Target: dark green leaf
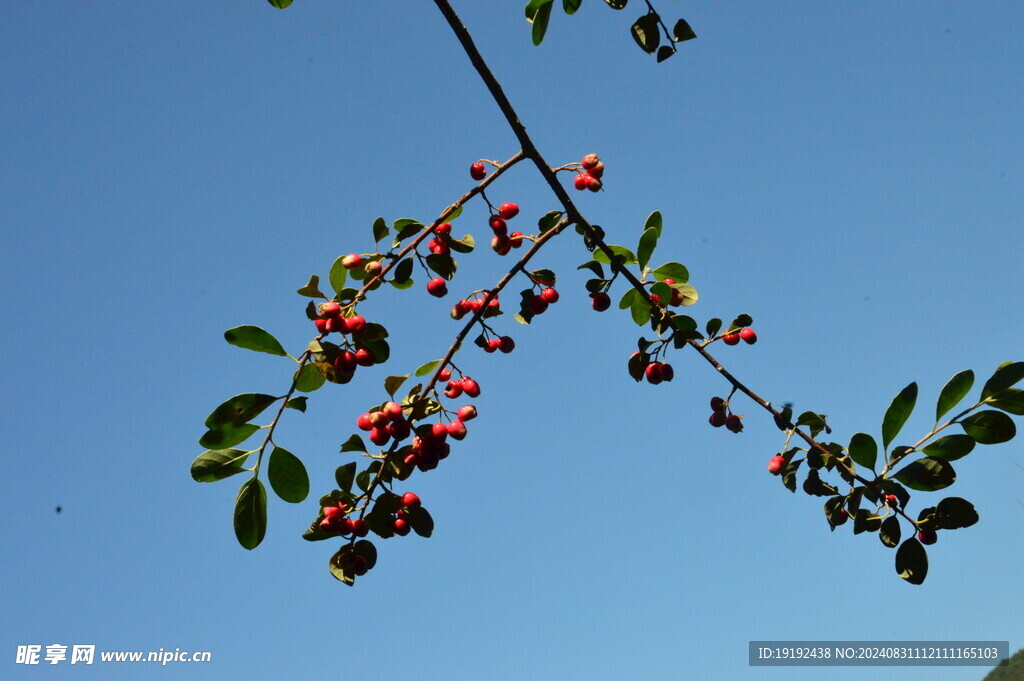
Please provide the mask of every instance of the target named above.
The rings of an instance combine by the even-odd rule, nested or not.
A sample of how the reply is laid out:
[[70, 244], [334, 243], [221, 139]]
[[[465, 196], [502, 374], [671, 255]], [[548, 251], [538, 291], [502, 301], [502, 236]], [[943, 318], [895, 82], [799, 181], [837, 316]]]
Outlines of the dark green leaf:
[[783, 484], [790, 491], [795, 493], [796, 489], [796, 474], [804, 459], [798, 459], [796, 460], [788, 460], [781, 476]]
[[281, 9], [287, 8], [292, 4], [293, 0], [268, 0], [269, 4], [276, 8]]
[[436, 254], [431, 254], [426, 257], [426, 263], [428, 267], [446, 280], [451, 280], [455, 273], [457, 268], [456, 261], [449, 255]]
[[951, 378], [942, 389], [938, 398], [936, 412], [936, 422], [940, 419], [962, 400], [969, 392], [973, 385], [974, 381], [974, 373], [970, 370], [966, 370], [958, 373]]
[[557, 226], [563, 215], [563, 211], [550, 211], [540, 218], [538, 222], [538, 225], [541, 235]]
[[243, 442], [260, 429], [258, 425], [246, 423], [238, 425], [227, 424], [221, 428], [208, 430], [199, 441], [199, 445], [212, 450], [221, 450], [233, 447]]
[[619, 309], [627, 309], [632, 307], [635, 301], [639, 296], [638, 290], [630, 287], [623, 295], [619, 303]]
[[960, 422], [965, 432], [979, 443], [987, 445], [1003, 443], [1013, 438], [1016, 433], [1016, 428], [1012, 419], [1004, 413], [993, 410], [986, 410], [969, 415]]
[[975, 440], [968, 435], [951, 435], [941, 437], [923, 448], [923, 452], [930, 457], [951, 461], [961, 458], [971, 452], [975, 445]]
[[282, 356], [287, 356], [286, 352], [279, 342], [270, 334], [261, 328], [253, 325], [243, 325], [225, 331], [224, 336], [228, 343], [246, 349]]
[[415, 219], [402, 218], [397, 220], [393, 223], [392, 228], [396, 233], [393, 243], [396, 246], [406, 239], [418, 233], [426, 227]]
[[233, 397], [221, 404], [206, 418], [205, 425], [212, 430], [229, 425], [236, 426], [246, 423], [254, 418], [279, 398], [264, 394], [252, 393], [245, 393]]
[[657, 14], [649, 13], [638, 18], [633, 24], [631, 28], [631, 34], [639, 47], [649, 54], [653, 54], [657, 49], [660, 43], [659, 22]]
[[646, 325], [651, 318], [651, 307], [649, 302], [643, 297], [638, 294], [633, 300], [630, 310], [633, 321], [640, 326]]
[[951, 530], [965, 528], [976, 524], [979, 519], [978, 513], [970, 502], [958, 497], [952, 497], [941, 500], [936, 506], [935, 513], [936, 529], [944, 529]]
[[657, 53], [657, 62], [660, 63], [666, 60], [675, 54], [676, 50], [672, 47], [667, 45], [662, 45], [664, 46], [659, 47]]
[[926, 457], [910, 463], [892, 477], [912, 489], [920, 491], [934, 491], [946, 488], [954, 483], [956, 479], [956, 473], [951, 464], [942, 460]]
[[568, 15], [574, 14], [579, 8], [581, 6], [582, 0], [563, 0], [563, 8], [564, 12]]
[[428, 511], [422, 507], [409, 508], [408, 517], [408, 522], [412, 528], [418, 535], [429, 538], [432, 534], [434, 526], [434, 522]]
[[591, 260], [579, 266], [577, 270], [587, 269], [594, 273], [597, 278], [603, 280], [604, 278], [604, 272], [601, 264], [593, 260]]
[[541, 45], [546, 32], [553, 4], [553, 0], [544, 0], [529, 18], [533, 25], [532, 32], [533, 45]]
[[449, 237], [445, 237], [445, 243], [447, 243], [453, 252], [460, 253], [469, 253], [473, 251], [476, 243], [474, 238], [469, 234], [465, 234], [462, 238], [457, 240]]
[[744, 313], [739, 315], [733, 320], [728, 329], [728, 334], [749, 326], [753, 323], [752, 317], [748, 314]]
[[983, 388], [981, 395], [981, 401], [994, 396], [1011, 387], [1024, 378], [1024, 362], [1016, 362], [1002, 364], [987, 382]]
[[897, 546], [901, 539], [901, 528], [898, 516], [894, 515], [890, 515], [881, 523], [879, 536], [881, 541], [886, 547], [893, 548]]
[[301, 412], [305, 412], [308, 398], [305, 396], [301, 396], [299, 397], [295, 397], [287, 401], [286, 407], [297, 410]]
[[368, 540], [363, 539], [354, 543], [352, 551], [355, 555], [363, 557], [367, 564], [367, 568], [371, 569], [376, 565], [377, 559], [377, 551], [373, 543]]
[[402, 284], [410, 280], [414, 264], [413, 259], [411, 258], [406, 258], [397, 265], [394, 270], [393, 281], [397, 283]]
[[859, 534], [865, 532], [874, 532], [879, 530], [881, 526], [881, 517], [872, 514], [863, 508], [857, 510], [854, 516], [854, 534]]
[[637, 252], [638, 265], [642, 268], [646, 267], [649, 261], [651, 256], [657, 245], [659, 235], [659, 231], [653, 227], [649, 227], [643, 232], [638, 243]]
[[848, 449], [850, 455], [857, 464], [869, 469], [874, 469], [877, 459], [878, 447], [873, 437], [868, 434], [862, 433], [856, 433], [851, 439]]
[[341, 447], [340, 451], [343, 453], [351, 451], [364, 452], [368, 451], [364, 442], [358, 434], [353, 434]]
[[711, 338], [715, 337], [721, 328], [723, 323], [721, 319], [717, 318], [711, 318], [706, 324], [706, 333], [708, 338]]
[[237, 539], [241, 546], [249, 550], [255, 549], [262, 541], [266, 533], [267, 521], [267, 503], [265, 490], [262, 483], [254, 477], [242, 484], [235, 501], [234, 514], [234, 528]]
[[627, 4], [628, 0], [604, 0], [612, 9], [616, 10], [620, 10], [625, 8]]
[[655, 269], [652, 274], [653, 278], [659, 281], [667, 278], [671, 278], [678, 284], [683, 284], [688, 282], [689, 275], [686, 267], [680, 263], [674, 262], [668, 262]]
[[305, 286], [297, 290], [298, 294], [306, 297], [327, 299], [327, 296], [322, 293], [319, 289], [319, 275], [312, 275]]
[[[616, 245], [608, 245], [609, 250], [618, 257], [616, 259], [625, 265], [637, 264], [637, 258], [630, 250], [622, 246]], [[610, 260], [603, 250], [595, 250], [593, 255], [594, 260], [603, 264], [610, 264]]]
[[911, 383], [895, 397], [884, 415], [882, 426], [883, 442], [883, 449], [887, 450], [890, 445], [903, 426], [913, 410], [916, 403], [918, 388], [917, 383]]
[[810, 470], [803, 484], [803, 489], [806, 494], [814, 496], [828, 496], [835, 495], [839, 492], [835, 487], [821, 480], [817, 470]]
[[903, 542], [897, 552], [895, 559], [895, 567], [899, 576], [912, 584], [919, 585], [923, 583], [926, 577], [928, 569], [928, 562], [926, 550], [916, 538], [912, 537]]
[[539, 269], [533, 271], [529, 274], [530, 278], [537, 283], [543, 286], [553, 286], [556, 282], [556, 275], [551, 269]]
[[343, 266], [342, 262], [345, 256], [343, 255], [337, 258], [333, 264], [329, 272], [329, 282], [335, 293], [340, 295], [345, 288], [347, 278], [348, 270]]
[[301, 392], [312, 392], [322, 387], [325, 381], [324, 375], [316, 365], [312, 363], [308, 363], [297, 372], [295, 387]]
[[342, 556], [351, 553], [351, 549], [346, 545], [334, 554], [329, 561], [329, 569], [331, 574], [337, 579], [348, 586], [353, 586], [355, 581], [355, 574], [345, 571], [342, 567]]
[[643, 379], [645, 370], [647, 365], [650, 361], [650, 357], [646, 353], [638, 352], [629, 358], [628, 367], [628, 371], [630, 375], [635, 381], [639, 382]]
[[385, 221], [382, 217], [377, 217], [372, 226], [372, 232], [375, 243], [379, 242], [390, 233]]
[[351, 462], [338, 467], [335, 472], [335, 478], [339, 488], [346, 492], [351, 492], [357, 466], [355, 462]]
[[394, 397], [395, 393], [409, 377], [409, 375], [404, 375], [400, 376], [388, 376], [384, 382], [384, 387], [386, 391], [390, 396]]
[[1016, 415], [1024, 415], [1024, 390], [1013, 388], [1008, 388], [999, 393], [999, 396], [992, 398], [990, 404], [994, 407]]
[[221, 480], [244, 471], [243, 465], [250, 452], [228, 448], [227, 450], [207, 450], [193, 461], [190, 472], [194, 480], [198, 482], [213, 482]]
[[657, 296], [660, 303], [663, 307], [667, 307], [672, 297], [672, 289], [669, 285], [662, 282], [656, 282], [651, 288], [649, 293], [653, 296]]
[[271, 454], [268, 467], [268, 478], [272, 488], [281, 499], [290, 503], [298, 503], [305, 500], [309, 492], [309, 480], [307, 472], [301, 460], [285, 449], [275, 446]]
[[419, 377], [425, 376], [435, 370], [438, 365], [439, 365], [441, 360], [433, 360], [422, 365], [416, 369], [415, 374], [418, 378]]
[[663, 226], [663, 218], [660, 211], [653, 211], [645, 221], [644, 230], [651, 229], [655, 229], [659, 238], [662, 234]]
[[675, 42], [679, 42], [693, 39], [697, 37], [688, 23], [683, 19], [679, 19], [673, 27], [673, 38]]

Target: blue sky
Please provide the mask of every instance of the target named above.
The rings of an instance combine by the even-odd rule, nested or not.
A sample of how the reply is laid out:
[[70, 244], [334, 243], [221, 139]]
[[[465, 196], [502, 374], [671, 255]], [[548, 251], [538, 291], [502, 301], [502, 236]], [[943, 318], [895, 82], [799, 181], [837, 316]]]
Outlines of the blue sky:
[[[240, 391], [281, 393], [290, 377], [289, 361], [225, 345], [223, 329], [251, 322], [269, 329], [296, 355], [313, 334], [295, 290], [342, 253], [368, 250], [374, 217], [430, 219], [470, 187], [469, 162], [513, 155], [516, 143], [432, 3], [331, 3], [302, 0], [283, 13], [256, 1], [212, 3], [9, 3], [0, 24], [2, 277], [5, 293], [0, 340], [6, 396], [0, 419], [7, 459], [1, 505], [3, 678], [303, 678], [329, 673], [364, 679], [403, 675], [427, 680], [554, 678], [862, 679], [864, 669], [748, 668], [745, 648], [751, 639], [996, 639], [1024, 646], [1019, 572], [1024, 496], [1024, 458], [1018, 443], [980, 449], [957, 464], [956, 494], [974, 501], [983, 520], [971, 529], [942, 535], [923, 587], [903, 583], [876, 537], [828, 531], [818, 499], [788, 494], [764, 467], [783, 442], [769, 419], [745, 403], [746, 430], [738, 436], [707, 426], [708, 399], [726, 386], [692, 351], [675, 353], [676, 381], [658, 387], [633, 384], [624, 371], [638, 331], [624, 312], [592, 313], [583, 292], [585, 249], [569, 231], [535, 261], [559, 272], [562, 300], [528, 329], [503, 316], [498, 325], [518, 341], [509, 357], [465, 349], [460, 360], [484, 386], [469, 436], [439, 470], [409, 479], [438, 523], [434, 538], [380, 541], [381, 563], [353, 590], [334, 581], [325, 569], [331, 549], [299, 539], [316, 506], [271, 500], [268, 538], [251, 554], [235, 544], [230, 513], [239, 479], [199, 486], [187, 475], [207, 413]], [[759, 344], [714, 350], [727, 366], [764, 397], [829, 414], [838, 442], [861, 430], [877, 434], [888, 400], [913, 379], [923, 392], [907, 432], [925, 432], [934, 397], [950, 374], [971, 367], [984, 378], [1003, 360], [1021, 360], [1024, 74], [1018, 38], [1024, 7], [1015, 3], [658, 3], [667, 17], [686, 16], [700, 37], [663, 65], [640, 53], [626, 31], [636, 11], [614, 12], [594, 0], [572, 18], [555, 11], [546, 43], [532, 47], [520, 2], [455, 4], [544, 155], [559, 165], [596, 151], [606, 162], [605, 193], [580, 195], [580, 208], [617, 243], [634, 245], [649, 211], [661, 209], [667, 228], [654, 259], [685, 262], [701, 295], [696, 318], [751, 313]], [[328, 489], [356, 415], [385, 398], [380, 381], [442, 355], [459, 327], [446, 316], [452, 298], [436, 301], [416, 289], [380, 292], [361, 309], [395, 337], [390, 365], [312, 394], [308, 414], [288, 413], [276, 440], [305, 460], [316, 496]], [[12, 664], [17, 644], [94, 643], [102, 650], [209, 649], [215, 662], [161, 672], [122, 665], [27, 670]], [[521, 204], [520, 228], [557, 205], [525, 164], [494, 186], [491, 199]], [[512, 264], [484, 248], [462, 259], [453, 292], [489, 286]], [[873, 678], [976, 680], [981, 668], [881, 669]], [[486, 209], [473, 202], [454, 229], [485, 237]]]

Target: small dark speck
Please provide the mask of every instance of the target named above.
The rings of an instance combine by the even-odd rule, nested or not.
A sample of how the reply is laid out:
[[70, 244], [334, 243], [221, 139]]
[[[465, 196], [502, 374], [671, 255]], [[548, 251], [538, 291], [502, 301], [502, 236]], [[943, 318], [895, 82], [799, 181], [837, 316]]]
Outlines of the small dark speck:
[[58, 505], [55, 509], [55, 512], [59, 514], [62, 512], [62, 507]]

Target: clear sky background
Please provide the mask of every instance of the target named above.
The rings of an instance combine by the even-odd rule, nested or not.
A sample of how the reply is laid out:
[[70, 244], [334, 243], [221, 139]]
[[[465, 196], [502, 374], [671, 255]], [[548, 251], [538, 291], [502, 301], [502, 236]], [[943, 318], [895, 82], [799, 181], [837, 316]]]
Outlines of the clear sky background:
[[[208, 412], [237, 392], [284, 392], [291, 362], [224, 344], [223, 330], [247, 322], [268, 328], [297, 355], [313, 334], [295, 290], [342, 253], [368, 251], [374, 217], [430, 219], [471, 186], [467, 166], [478, 157], [508, 158], [516, 142], [432, 3], [299, 1], [286, 12], [254, 0], [210, 3], [130, 2], [4, 3], [0, 32], [0, 179], [4, 476], [0, 507], [0, 678], [349, 678], [486, 679], [979, 679], [983, 668], [767, 669], [746, 666], [751, 639], [997, 639], [1024, 646], [1021, 570], [1024, 458], [1019, 443], [983, 448], [956, 464], [960, 479], [949, 492], [973, 500], [983, 518], [977, 527], [940, 536], [924, 586], [904, 584], [877, 536], [828, 531], [819, 499], [788, 493], [764, 468], [783, 440], [769, 418], [748, 402], [742, 435], [708, 427], [708, 398], [726, 393], [725, 383], [692, 351], [675, 353], [676, 382], [655, 387], [634, 384], [624, 369], [639, 332], [625, 312], [592, 313], [583, 290], [585, 249], [570, 230], [535, 261], [558, 271], [562, 300], [528, 329], [503, 316], [497, 325], [517, 339], [515, 354], [491, 356], [469, 346], [459, 360], [484, 386], [469, 436], [437, 471], [409, 479], [438, 523], [434, 537], [379, 541], [381, 562], [352, 590], [326, 571], [331, 545], [299, 539], [345, 456], [337, 453], [361, 411], [385, 398], [380, 381], [442, 355], [457, 330], [446, 300], [383, 288], [360, 309], [394, 336], [392, 362], [311, 395], [309, 413], [288, 412], [276, 439], [305, 460], [313, 481], [311, 499], [294, 507], [272, 497], [267, 540], [252, 554], [236, 545], [230, 518], [239, 479], [199, 486], [187, 474]], [[592, 0], [573, 18], [556, 11], [545, 44], [533, 48], [519, 2], [455, 3], [540, 148], [554, 164], [597, 151], [606, 161], [605, 193], [578, 195], [584, 213], [616, 242], [634, 246], [648, 212], [662, 209], [667, 228], [654, 260], [682, 260], [701, 294], [696, 318], [752, 313], [760, 342], [714, 352], [765, 398], [829, 414], [839, 442], [860, 430], [876, 434], [891, 396], [916, 379], [922, 394], [907, 433], [927, 432], [936, 392], [954, 372], [973, 367], [982, 381], [1001, 361], [1024, 359], [1021, 312], [1024, 193], [1024, 70], [1019, 43], [1024, 5], [1008, 2], [658, 3], [668, 20], [685, 15], [700, 37], [660, 66], [637, 49], [627, 32], [639, 9], [615, 12]], [[16, 668], [15, 647], [32, 643], [92, 643], [102, 650], [210, 650], [212, 664]], [[525, 164], [494, 186], [491, 199], [521, 204], [520, 229], [557, 205]], [[485, 248], [461, 260], [453, 292], [489, 286], [512, 264]], [[475, 201], [455, 225], [485, 239], [485, 206]], [[912, 511], [940, 497], [916, 494]]]

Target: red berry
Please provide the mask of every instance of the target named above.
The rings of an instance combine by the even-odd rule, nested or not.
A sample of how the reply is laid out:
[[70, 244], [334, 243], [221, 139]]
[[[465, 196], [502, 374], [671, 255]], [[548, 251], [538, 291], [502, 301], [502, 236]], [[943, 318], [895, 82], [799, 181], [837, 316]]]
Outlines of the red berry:
[[500, 340], [496, 338], [492, 338], [485, 341], [483, 348], [487, 353], [493, 353], [497, 351], [500, 346]]
[[710, 405], [713, 410], [719, 412], [724, 410], [726, 403], [724, 399], [716, 396], [711, 398]]
[[467, 434], [467, 430], [464, 424], [461, 420], [455, 420], [451, 422], [447, 426], [448, 433], [454, 440], [463, 440]]
[[507, 255], [511, 248], [512, 248], [510, 239], [506, 236], [502, 235], [497, 235], [492, 238], [491, 246], [494, 251], [500, 255]]
[[662, 382], [661, 367], [662, 367], [661, 363], [655, 362], [651, 362], [645, 369], [645, 374], [647, 379], [650, 384], [655, 385]]
[[463, 299], [457, 303], [452, 307], [451, 316], [454, 319], [458, 320], [463, 318], [468, 313], [470, 309], [466, 301]]
[[460, 396], [463, 392], [463, 388], [460, 382], [454, 381], [449, 381], [444, 393], [447, 397], [452, 398], [456, 398]]
[[336, 368], [339, 363], [344, 365], [348, 369], [353, 370], [357, 365], [356, 353], [347, 350], [340, 354], [337, 362], [336, 363]]
[[394, 421], [403, 417], [403, 409], [399, 404], [393, 401], [389, 401], [383, 406], [382, 411], [390, 420]]
[[367, 367], [374, 365], [374, 359], [371, 353], [365, 348], [358, 348], [355, 354], [356, 364]]
[[448, 381], [451, 376], [451, 369], [446, 367], [439, 372], [438, 377], [439, 381]]
[[726, 428], [732, 432], [737, 433], [741, 432], [743, 428], [741, 419], [736, 414], [732, 414], [727, 417], [726, 422]]
[[592, 192], [596, 192], [600, 191], [603, 185], [600, 179], [596, 178], [591, 175], [586, 175], [585, 180], [586, 188]]
[[360, 518], [351, 520], [352, 528], [352, 533], [359, 537], [365, 537], [368, 533], [368, 528], [364, 519]]
[[757, 336], [753, 329], [749, 327], [744, 327], [739, 333], [740, 338], [748, 344], [754, 344], [757, 340]]
[[347, 328], [347, 333], [358, 334], [362, 333], [365, 329], [366, 325], [366, 321], [364, 317], [358, 314], [351, 317], [347, 318], [346, 322]]
[[602, 312], [610, 308], [611, 300], [607, 293], [603, 292], [598, 292], [591, 295], [592, 303], [592, 307], [595, 311]]
[[592, 153], [584, 156], [581, 161], [581, 164], [583, 168], [588, 170], [596, 166], [599, 162], [599, 158], [597, 154]]
[[503, 236], [507, 234], [507, 224], [504, 219], [496, 215], [492, 215], [489, 220], [489, 226], [497, 236]]
[[409, 523], [405, 520], [400, 518], [396, 518], [392, 523], [392, 527], [394, 531], [397, 535], [404, 536], [408, 534], [410, 530]]
[[477, 414], [477, 410], [475, 406], [471, 405], [467, 405], [460, 408], [457, 413], [457, 416], [460, 421], [465, 422], [476, 418]]
[[352, 571], [357, 576], [362, 576], [366, 574], [368, 570], [368, 566], [364, 557], [358, 555], [353, 557], [352, 562]]
[[890, 494], [889, 495], [885, 495], [884, 499], [884, 503], [891, 508], [897, 508], [899, 504], [898, 498], [894, 495]]
[[509, 202], [505, 202], [500, 205], [498, 214], [503, 219], [508, 220], [516, 217], [519, 213], [519, 208], [517, 204]]
[[448, 430], [444, 423], [436, 423], [431, 426], [431, 433], [435, 441], [442, 442], [447, 438]]
[[428, 281], [426, 287], [429, 294], [435, 297], [444, 297], [448, 292], [445, 280], [441, 277], [434, 277]]
[[413, 508], [421, 506], [421, 499], [414, 492], [407, 492], [402, 495], [401, 503], [403, 507]]
[[656, 294], [650, 294], [651, 301], [656, 304], [661, 304], [660, 296]]
[[360, 255], [356, 254], [349, 254], [343, 258], [342, 263], [343, 267], [350, 270], [356, 268], [362, 264], [362, 259]]
[[369, 434], [369, 438], [374, 445], [381, 446], [385, 445], [390, 440], [390, 434], [385, 427], [374, 427]]
[[740, 341], [740, 335], [737, 333], [731, 333], [733, 334], [728, 334], [722, 337], [723, 342], [728, 345], [733, 346], [737, 345]]
[[535, 296], [530, 299], [530, 308], [533, 314], [538, 315], [543, 313], [548, 307], [549, 303], [542, 296]]
[[390, 435], [397, 441], [404, 440], [411, 432], [411, 428], [410, 423], [399, 417], [386, 427]]
[[838, 514], [838, 518], [835, 522], [836, 525], [841, 525], [845, 523], [848, 519], [849, 515], [848, 511], [844, 508], [841, 508]]
[[438, 235], [449, 235], [451, 232], [451, 225], [449, 222], [445, 222], [438, 225], [434, 228], [434, 233]]
[[341, 311], [341, 307], [339, 303], [335, 302], [325, 302], [320, 305], [320, 314], [324, 317], [334, 317], [339, 315]]
[[768, 471], [773, 475], [780, 475], [786, 465], [786, 461], [784, 457], [780, 455], [776, 455], [770, 459], [768, 466]]
[[386, 413], [382, 411], [376, 411], [369, 413], [369, 420], [372, 426], [376, 428], [383, 428], [388, 424], [390, 420]]
[[717, 428], [725, 425], [726, 421], [726, 414], [722, 411], [714, 411], [709, 418], [709, 422], [712, 426]]
[[667, 363], [662, 364], [660, 371], [662, 381], [668, 382], [672, 381], [674, 377], [674, 370], [672, 366]]
[[923, 529], [918, 532], [917, 537], [922, 544], [929, 545], [936, 543], [937, 539], [937, 532], [931, 529]]
[[470, 168], [470, 172], [472, 179], [479, 181], [483, 179], [486, 175], [486, 169], [483, 163], [479, 161], [472, 164]]
[[518, 231], [514, 231], [509, 235], [510, 243], [513, 248], [519, 248], [523, 243], [524, 239], [522, 233]]
[[329, 507], [323, 507], [322, 512], [325, 518], [340, 517], [344, 516], [344, 510], [338, 506], [331, 506]]
[[604, 170], [604, 166], [603, 162], [598, 161], [593, 167], [587, 169], [588, 175], [596, 179], [600, 179], [603, 175]]
[[478, 397], [481, 392], [479, 385], [474, 379], [464, 376], [461, 380], [461, 385], [466, 395], [473, 398]]
[[374, 278], [381, 274], [383, 267], [379, 261], [370, 261], [365, 265], [364, 270], [366, 274], [366, 278], [369, 280]]
[[584, 174], [577, 174], [574, 179], [573, 183], [575, 188], [580, 191], [587, 189], [588, 185], [588, 181], [587, 180], [588, 176]]
[[328, 333], [347, 333], [348, 329], [348, 325], [345, 319], [341, 317], [331, 317], [326, 320], [325, 329]]
[[359, 429], [368, 432], [372, 430], [374, 426], [371, 420], [371, 417], [369, 413], [365, 413], [357, 417], [356, 425]]
[[502, 336], [499, 340], [499, 349], [502, 353], [507, 354], [511, 353], [515, 349], [515, 344], [514, 339], [508, 336]]
[[324, 334], [329, 333], [328, 326], [328, 319], [314, 319], [314, 323], [317, 330], [320, 334]]
[[559, 299], [559, 295], [556, 289], [548, 287], [543, 290], [540, 295], [547, 303], [552, 304], [556, 303]]

